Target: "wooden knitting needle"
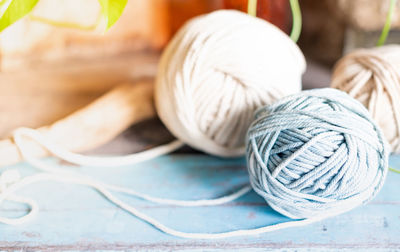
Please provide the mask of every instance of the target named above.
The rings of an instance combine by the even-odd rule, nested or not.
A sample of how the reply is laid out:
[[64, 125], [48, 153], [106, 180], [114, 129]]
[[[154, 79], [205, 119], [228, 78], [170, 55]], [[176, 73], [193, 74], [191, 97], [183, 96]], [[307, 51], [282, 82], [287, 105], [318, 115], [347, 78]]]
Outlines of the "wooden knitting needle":
[[[39, 128], [39, 131], [53, 142], [62, 146], [70, 151], [79, 152], [95, 148], [109, 141], [125, 130], [131, 125], [138, 122], [155, 116], [155, 110], [153, 102], [153, 84], [149, 82], [141, 82], [133, 84], [122, 84], [96, 100], [87, 106], [56, 122], [51, 125]], [[17, 163], [23, 161], [19, 151], [12, 138], [0, 140], [0, 167]], [[50, 154], [38, 144], [30, 139], [26, 139], [26, 146], [33, 157], [43, 157]]]

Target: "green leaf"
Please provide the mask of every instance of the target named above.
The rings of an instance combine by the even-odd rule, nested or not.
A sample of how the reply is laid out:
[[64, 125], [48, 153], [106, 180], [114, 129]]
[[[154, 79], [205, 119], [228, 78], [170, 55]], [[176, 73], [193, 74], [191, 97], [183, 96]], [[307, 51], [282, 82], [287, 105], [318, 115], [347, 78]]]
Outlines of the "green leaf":
[[3, 0], [0, 4], [1, 11], [0, 22], [0, 32], [26, 15], [32, 10], [39, 0]]
[[106, 29], [107, 30], [117, 21], [122, 14], [123, 11], [127, 3], [127, 0], [98, 0], [100, 4], [102, 9], [102, 13], [105, 19], [107, 24]]

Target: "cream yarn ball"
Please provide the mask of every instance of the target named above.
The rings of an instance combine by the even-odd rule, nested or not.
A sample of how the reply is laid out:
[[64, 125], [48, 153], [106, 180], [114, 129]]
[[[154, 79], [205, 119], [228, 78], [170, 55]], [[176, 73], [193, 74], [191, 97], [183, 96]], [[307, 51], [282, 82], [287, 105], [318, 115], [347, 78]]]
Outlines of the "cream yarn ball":
[[400, 153], [400, 45], [388, 45], [375, 48], [357, 50], [345, 56], [336, 64], [333, 74], [331, 87], [339, 89], [346, 92], [366, 106], [375, 120], [382, 129], [385, 136], [392, 148], [392, 152]]
[[155, 102], [158, 115], [166, 126], [178, 139], [195, 148], [214, 155], [226, 157], [239, 156], [245, 154], [245, 135], [253, 117], [253, 112], [258, 108], [285, 96], [301, 91], [301, 76], [305, 69], [305, 60], [303, 54], [294, 42], [285, 34], [273, 25], [265, 21], [234, 10], [221, 10], [192, 19], [181, 28], [163, 52], [159, 66], [155, 89]]

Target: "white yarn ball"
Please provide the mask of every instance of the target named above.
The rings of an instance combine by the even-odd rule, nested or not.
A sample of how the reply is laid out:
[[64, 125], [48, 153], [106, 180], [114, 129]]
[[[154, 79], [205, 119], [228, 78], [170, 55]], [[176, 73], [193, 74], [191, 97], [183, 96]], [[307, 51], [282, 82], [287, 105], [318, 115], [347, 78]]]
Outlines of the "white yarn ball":
[[357, 50], [347, 55], [338, 61], [334, 69], [333, 73], [331, 86], [346, 92], [354, 98], [360, 101], [363, 105], [367, 107], [372, 116], [377, 122], [382, 129], [385, 136], [391, 146], [394, 153], [400, 153], [400, 45], [387, 45], [380, 47]]
[[262, 106], [271, 103], [278, 99], [301, 90], [301, 76], [305, 69], [305, 60], [303, 54], [294, 42], [284, 33], [273, 25], [261, 19], [234, 10], [221, 10], [192, 19], [181, 28], [166, 48], [161, 58], [155, 89], [155, 101], [158, 114], [165, 125], [176, 137], [192, 147], [214, 155], [227, 157], [244, 155], [245, 149], [245, 136], [252, 119], [254, 110]]

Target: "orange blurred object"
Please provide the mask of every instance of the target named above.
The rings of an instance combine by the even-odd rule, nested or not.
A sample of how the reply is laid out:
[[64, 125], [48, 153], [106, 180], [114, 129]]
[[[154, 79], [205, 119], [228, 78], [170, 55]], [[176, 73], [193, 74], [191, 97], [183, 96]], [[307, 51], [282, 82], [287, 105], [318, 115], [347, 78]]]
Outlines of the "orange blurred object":
[[[287, 22], [288, 19], [291, 15], [289, 11], [289, 0], [259, 0], [257, 6], [257, 16], [266, 20], [267, 20], [277, 26], [282, 30], [286, 32], [289, 32]], [[230, 0], [225, 0], [228, 1]]]
[[171, 30], [174, 34], [185, 22], [191, 18], [202, 14], [211, 12], [218, 9], [222, 9], [222, 0], [169, 0], [170, 24]]
[[[248, 0], [169, 0], [170, 14], [170, 24], [172, 33], [174, 33], [189, 19], [195, 16], [211, 12], [218, 9], [234, 9], [247, 12]], [[288, 32], [288, 27], [287, 22], [289, 14], [289, 0], [259, 0], [257, 3], [257, 16], [266, 20], [267, 20], [277, 26], [282, 30]]]

